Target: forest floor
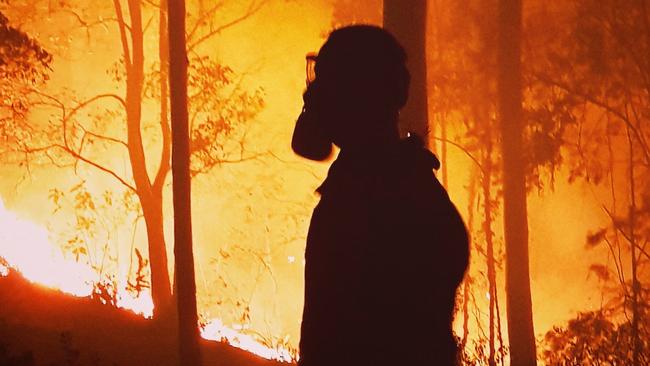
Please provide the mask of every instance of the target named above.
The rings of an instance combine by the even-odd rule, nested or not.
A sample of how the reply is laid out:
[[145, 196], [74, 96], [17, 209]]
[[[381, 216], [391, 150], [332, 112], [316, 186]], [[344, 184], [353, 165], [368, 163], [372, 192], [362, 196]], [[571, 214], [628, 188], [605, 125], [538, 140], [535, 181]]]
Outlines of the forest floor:
[[[162, 326], [131, 312], [100, 303], [95, 299], [74, 297], [61, 292], [36, 285], [26, 280], [18, 273], [11, 271], [7, 277], [0, 277], [0, 366], [15, 366], [40, 365], [47, 366], [127, 366], [131, 365], [146, 366], [177, 366], [177, 346], [172, 326]], [[267, 360], [224, 343], [201, 340], [203, 365], [226, 366], [286, 366], [291, 364]]]

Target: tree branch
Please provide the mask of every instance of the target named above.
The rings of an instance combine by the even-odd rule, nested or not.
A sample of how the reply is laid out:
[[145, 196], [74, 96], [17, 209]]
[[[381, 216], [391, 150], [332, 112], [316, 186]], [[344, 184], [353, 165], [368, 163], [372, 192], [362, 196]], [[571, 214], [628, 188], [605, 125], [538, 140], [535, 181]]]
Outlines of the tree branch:
[[116, 13], [118, 25], [123, 51], [123, 55], [126, 69], [129, 74], [131, 71], [131, 58], [127, 36], [126, 29], [126, 24], [124, 20], [122, 9], [120, 4], [120, 0], [113, 0], [114, 6]]
[[638, 142], [644, 146], [642, 150], [647, 164], [650, 165], [650, 148], [644, 144], [644, 140], [639, 131], [624, 113], [618, 110], [605, 102], [598, 99], [586, 93], [580, 92], [561, 82], [550, 78], [544, 75], [537, 73], [532, 73], [532, 76], [542, 82], [562, 89], [569, 93], [581, 98], [590, 103], [602, 109], [616, 117], [626, 124], [634, 134]]
[[236, 18], [231, 21], [220, 26], [212, 30], [206, 34], [197, 39], [198, 40], [188, 42], [187, 51], [190, 52], [199, 45], [209, 39], [226, 29], [231, 27], [245, 20], [254, 14], [258, 11], [269, 1], [263, 0], [258, 3], [256, 0], [252, 0], [246, 12], [242, 15]]
[[613, 226], [625, 239], [627, 241], [632, 244], [635, 248], [639, 250], [641, 254], [642, 254], [649, 259], [650, 259], [650, 254], [645, 250], [646, 249], [635, 242], [637, 241], [633, 241], [631, 236], [628, 234], [617, 224], [615, 219], [612, 213], [603, 205], [603, 209], [606, 213], [612, 222]]
[[190, 32], [187, 33], [187, 40], [191, 40], [194, 36], [199, 27], [216, 12], [219, 8], [223, 6], [224, 2], [222, 1], [218, 1], [213, 7], [209, 9], [199, 16], [196, 21]]
[[128, 146], [126, 142], [120, 139], [95, 133], [96, 132], [89, 131], [84, 128], [81, 125], [80, 127], [84, 130], [84, 134], [95, 138], [99, 140], [102, 140], [115, 143], [121, 145], [126, 148], [128, 149]]
[[51, 144], [51, 145], [35, 148], [25, 148], [24, 152], [31, 154], [41, 152], [47, 152], [47, 151], [55, 148], [59, 149], [72, 156], [72, 157], [90, 165], [112, 176], [119, 182], [128, 188], [135, 192], [136, 192], [136, 188], [115, 172], [111, 169], [102, 165], [83, 156], [67, 146], [59, 144]]
[[488, 176], [487, 175], [482, 165], [474, 155], [468, 150], [464, 147], [458, 143], [448, 139], [435, 136], [430, 137], [435, 140], [447, 143], [459, 149], [460, 150], [472, 160], [479, 169], [484, 177]]

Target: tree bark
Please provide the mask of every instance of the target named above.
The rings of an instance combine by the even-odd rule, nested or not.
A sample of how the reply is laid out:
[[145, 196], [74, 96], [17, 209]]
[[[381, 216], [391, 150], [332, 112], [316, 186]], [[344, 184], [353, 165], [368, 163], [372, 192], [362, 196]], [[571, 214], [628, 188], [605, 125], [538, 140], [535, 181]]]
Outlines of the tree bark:
[[187, 95], [187, 70], [188, 64], [185, 33], [185, 0], [168, 0], [169, 28], [170, 67], [169, 71], [171, 98], [172, 141], [172, 166], [173, 188], [174, 218], [174, 240], [175, 266], [179, 330], [179, 355], [180, 365], [187, 366], [197, 366], [201, 364], [199, 341], [198, 321], [196, 303], [196, 291], [192, 242], [191, 206], [190, 158]]
[[536, 353], [533, 323], [529, 270], [527, 208], [525, 178], [525, 162], [522, 158], [523, 154], [522, 90], [521, 83], [521, 44], [522, 0], [499, 0], [498, 71], [498, 111], [500, 123], [503, 162], [504, 226], [506, 250], [506, 276], [507, 318], [510, 346], [511, 366], [527, 366], [536, 365]]
[[403, 137], [409, 132], [414, 133], [423, 138], [426, 144], [429, 145], [429, 135], [426, 80], [426, 56], [425, 45], [427, 4], [427, 0], [384, 0], [384, 27], [394, 35], [406, 50], [408, 58], [407, 63], [411, 76], [408, 101], [400, 113], [400, 132]]

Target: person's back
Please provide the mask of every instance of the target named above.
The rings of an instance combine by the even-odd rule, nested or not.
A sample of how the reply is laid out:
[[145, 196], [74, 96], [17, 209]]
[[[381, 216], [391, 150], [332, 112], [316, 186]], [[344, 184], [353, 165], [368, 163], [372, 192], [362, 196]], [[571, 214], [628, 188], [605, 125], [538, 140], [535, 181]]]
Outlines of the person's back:
[[[301, 331], [299, 364], [303, 366], [326, 365], [369, 365], [423, 363], [442, 365], [453, 365], [456, 347], [451, 330], [455, 293], [467, 266], [468, 258], [467, 236], [462, 220], [432, 172], [440, 163], [415, 137], [400, 141], [397, 134], [395, 113], [405, 102], [409, 76], [405, 72], [403, 51], [389, 34], [377, 27], [355, 26], [335, 31], [319, 54], [316, 66], [316, 82], [308, 88], [305, 98], [305, 108], [294, 133], [293, 147], [297, 153], [312, 158], [323, 158], [324, 146], [332, 141], [342, 149], [320, 189], [321, 199], [313, 214], [307, 241], [305, 279], [305, 303]], [[397, 71], [407, 80], [402, 84], [388, 76], [389, 81], [383, 89], [402, 88], [401, 93], [385, 93], [375, 88], [362, 95], [344, 95], [360, 91], [364, 85], [348, 85], [358, 77], [371, 84], [376, 75], [349, 75], [350, 71], [340, 67], [338, 55], [354, 59], [353, 45], [362, 49], [361, 41], [370, 47], [394, 49], [377, 51], [387, 56], [387, 67], [403, 67]], [[324, 77], [330, 75], [345, 77], [328, 85]], [[376, 107], [372, 102], [392, 97]], [[372, 50], [360, 50], [363, 55], [372, 55]], [[315, 143], [321, 155], [311, 150]], [[357, 103], [349, 104], [352, 96]]]

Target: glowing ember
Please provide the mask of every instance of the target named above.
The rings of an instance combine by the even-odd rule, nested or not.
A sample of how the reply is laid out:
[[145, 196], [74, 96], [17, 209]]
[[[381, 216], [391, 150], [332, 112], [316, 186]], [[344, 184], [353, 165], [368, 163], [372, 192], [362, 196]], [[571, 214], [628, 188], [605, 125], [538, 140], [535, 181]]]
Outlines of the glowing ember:
[[[20, 219], [13, 213], [5, 209], [4, 204], [0, 198], [0, 277], [9, 275], [10, 270], [18, 271], [29, 281], [79, 297], [89, 297], [93, 292], [94, 286], [99, 279], [98, 274], [90, 266], [64, 257], [60, 249], [49, 241], [47, 230], [31, 221]], [[296, 358], [288, 349], [273, 349], [262, 344], [249, 335], [246, 335], [226, 326], [219, 319], [212, 319], [201, 330], [202, 338], [224, 342], [233, 346], [256, 354], [264, 358], [290, 362]], [[147, 318], [152, 316], [154, 307], [149, 289], [144, 289], [137, 298], [121, 287], [117, 292], [115, 303], [119, 308], [126, 309]]]
[[292, 356], [291, 352], [285, 349], [273, 349], [261, 344], [252, 337], [248, 335], [242, 334], [226, 326], [219, 319], [214, 319], [201, 328], [201, 336], [205, 339], [213, 340], [227, 343], [235, 347], [251, 352], [267, 359], [272, 359], [281, 361], [290, 362], [294, 360], [296, 356]]

